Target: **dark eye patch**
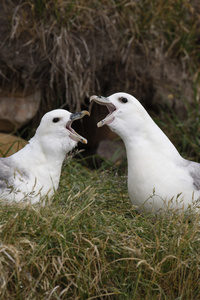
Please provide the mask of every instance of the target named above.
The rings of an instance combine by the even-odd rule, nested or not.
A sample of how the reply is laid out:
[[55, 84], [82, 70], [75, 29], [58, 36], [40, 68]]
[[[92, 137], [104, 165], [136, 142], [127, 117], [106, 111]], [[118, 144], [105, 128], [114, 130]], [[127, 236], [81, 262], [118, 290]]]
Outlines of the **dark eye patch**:
[[129, 102], [128, 101], [127, 98], [123, 97], [121, 97], [119, 98], [120, 102], [125, 103]]
[[53, 121], [55, 123], [59, 122], [60, 118], [57, 117], [53, 118], [52, 122]]

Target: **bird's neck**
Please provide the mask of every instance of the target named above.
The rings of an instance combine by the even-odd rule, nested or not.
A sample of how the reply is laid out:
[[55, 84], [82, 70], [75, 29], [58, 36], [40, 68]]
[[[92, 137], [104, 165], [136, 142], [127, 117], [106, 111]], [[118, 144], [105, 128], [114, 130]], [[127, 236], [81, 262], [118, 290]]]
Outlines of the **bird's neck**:
[[[30, 169], [31, 174], [37, 178], [44, 178], [48, 178], [49, 182], [53, 185], [55, 189], [57, 189], [59, 182], [61, 172], [62, 164], [65, 158], [65, 153], [61, 151], [54, 151], [52, 145], [49, 145], [48, 151], [45, 151], [45, 148], [33, 137], [29, 142], [23, 149], [13, 155], [20, 161], [23, 161], [23, 165]], [[29, 164], [31, 160], [31, 166]]]
[[129, 135], [126, 134], [126, 138], [123, 138], [126, 148], [128, 160], [136, 160], [140, 158], [144, 160], [148, 159], [149, 160], [154, 159], [154, 161], [156, 157], [173, 160], [182, 159], [179, 153], [175, 147], [164, 133], [150, 117], [146, 120], [145, 124], [138, 129], [138, 131], [134, 131]]
[[[34, 156], [33, 159], [34, 159], [36, 163], [42, 163], [47, 164], [50, 168], [57, 169], [61, 169], [63, 161], [64, 161], [66, 155], [66, 151], [65, 151], [60, 147], [56, 147], [56, 140], [55, 143], [52, 143], [47, 140], [48, 141], [43, 140], [42, 142], [38, 143], [37, 138], [36, 140], [34, 136], [29, 142], [29, 146], [31, 149], [31, 154], [32, 152]], [[39, 154], [39, 158], [38, 160], [38, 156]]]

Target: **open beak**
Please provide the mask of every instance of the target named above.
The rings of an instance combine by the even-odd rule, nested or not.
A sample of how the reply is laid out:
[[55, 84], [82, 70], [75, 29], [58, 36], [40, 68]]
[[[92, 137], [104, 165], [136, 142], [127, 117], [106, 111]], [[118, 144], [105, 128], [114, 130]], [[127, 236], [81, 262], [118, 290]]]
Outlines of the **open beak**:
[[111, 124], [111, 123], [114, 119], [113, 112], [116, 111], [116, 108], [114, 104], [110, 102], [109, 98], [107, 97], [93, 95], [93, 96], [90, 97], [90, 102], [93, 101], [94, 101], [99, 104], [102, 105], [106, 106], [109, 112], [109, 114], [104, 119], [97, 123], [97, 126], [100, 127], [101, 127], [106, 124], [107, 125]]
[[84, 111], [72, 113], [70, 116], [70, 120], [67, 123], [66, 128], [69, 130], [70, 134], [70, 138], [78, 142], [79, 141], [85, 144], [87, 144], [87, 140], [83, 137], [78, 134], [71, 126], [74, 120], [77, 120], [82, 118], [86, 115], [90, 116], [89, 112], [85, 110]]

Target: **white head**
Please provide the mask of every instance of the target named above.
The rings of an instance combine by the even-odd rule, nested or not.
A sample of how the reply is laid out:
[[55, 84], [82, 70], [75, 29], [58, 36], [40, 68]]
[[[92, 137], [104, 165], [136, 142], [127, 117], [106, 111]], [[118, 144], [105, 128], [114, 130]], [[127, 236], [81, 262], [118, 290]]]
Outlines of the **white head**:
[[79, 141], [86, 144], [87, 140], [74, 131], [71, 127], [74, 120], [80, 119], [87, 114], [88, 115], [90, 114], [86, 111], [71, 113], [66, 110], [62, 109], [55, 109], [45, 114], [41, 120], [40, 124], [36, 131], [35, 136], [31, 139], [33, 140], [37, 139], [40, 143], [42, 147], [44, 152], [54, 152], [58, 154], [61, 153], [65, 154], [72, 150], [76, 145]]
[[106, 98], [105, 97], [91, 96], [90, 101], [94, 101], [99, 104], [104, 105], [108, 108], [109, 112], [105, 119], [104, 119], [97, 124], [98, 128], [106, 124], [110, 127], [111, 130], [115, 132], [121, 137], [124, 142], [126, 146], [131, 142], [131, 151], [135, 146], [139, 149], [145, 149], [145, 151], [150, 151], [150, 149], [156, 153], [161, 152], [165, 155], [169, 155], [170, 153], [176, 157], [179, 155], [178, 152], [174, 146], [163, 132], [152, 119], [144, 108], [137, 99], [129, 94], [120, 92], [112, 95]]
[[106, 97], [91, 96], [90, 101], [94, 101], [99, 104], [104, 105], [108, 108], [109, 112], [105, 119], [104, 119], [97, 124], [98, 127], [101, 127], [106, 124], [107, 125], [123, 139], [126, 137], [124, 135], [137, 132], [142, 128], [144, 128], [145, 118], [147, 117], [149, 120], [149, 116], [146, 111], [137, 99], [131, 95], [123, 92], [119, 92], [111, 95], [112, 96]]

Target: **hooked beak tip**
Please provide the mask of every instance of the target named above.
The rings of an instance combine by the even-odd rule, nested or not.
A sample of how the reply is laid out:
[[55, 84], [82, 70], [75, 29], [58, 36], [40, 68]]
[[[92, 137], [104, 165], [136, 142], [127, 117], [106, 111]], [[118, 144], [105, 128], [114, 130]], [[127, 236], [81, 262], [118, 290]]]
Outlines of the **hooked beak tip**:
[[90, 116], [90, 113], [88, 111], [84, 110], [84, 111], [72, 113], [70, 116], [71, 121], [77, 120], [82, 118], [86, 115]]

